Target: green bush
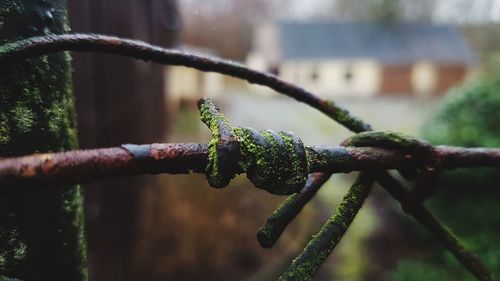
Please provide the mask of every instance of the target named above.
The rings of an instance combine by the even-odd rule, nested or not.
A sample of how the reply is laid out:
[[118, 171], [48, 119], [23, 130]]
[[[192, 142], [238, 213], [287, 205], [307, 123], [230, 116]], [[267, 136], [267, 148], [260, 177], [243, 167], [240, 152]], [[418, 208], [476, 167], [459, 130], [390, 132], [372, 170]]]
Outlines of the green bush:
[[[489, 269], [494, 271], [495, 275], [500, 275], [500, 216], [496, 215], [500, 212], [500, 170], [492, 168], [475, 168], [473, 169], [459, 169], [445, 172], [441, 175], [434, 195], [426, 204], [434, 214], [455, 232], [469, 249], [478, 254]], [[443, 100], [436, 114], [427, 121], [423, 129], [423, 137], [432, 143], [472, 147], [500, 147], [500, 63], [494, 60], [483, 75], [450, 92]], [[421, 239], [428, 239], [429, 247], [422, 250], [422, 255], [411, 259], [401, 260], [391, 276], [391, 280], [476, 280], [441, 246], [426, 235]]]

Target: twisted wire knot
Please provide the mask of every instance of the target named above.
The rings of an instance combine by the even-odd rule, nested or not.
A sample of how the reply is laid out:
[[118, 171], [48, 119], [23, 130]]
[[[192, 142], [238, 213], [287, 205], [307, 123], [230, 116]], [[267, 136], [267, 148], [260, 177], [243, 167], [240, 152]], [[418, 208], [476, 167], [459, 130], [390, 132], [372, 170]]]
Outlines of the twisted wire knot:
[[298, 192], [302, 189], [307, 179], [309, 168], [304, 145], [298, 136], [292, 132], [286, 131], [277, 132], [270, 130], [257, 131], [251, 128], [231, 127], [227, 119], [210, 99], [200, 99], [199, 106], [202, 120], [212, 132], [212, 138], [209, 145], [208, 163], [206, 169], [207, 180], [212, 187], [218, 188], [225, 187], [236, 174], [242, 170], [246, 172], [248, 178], [256, 187], [278, 195], [286, 195]]
[[222, 188], [228, 185], [231, 180], [235, 176], [238, 171], [238, 164], [240, 157], [240, 145], [237, 137], [225, 116], [219, 112], [219, 110], [210, 99], [201, 98], [198, 102], [202, 122], [206, 124], [211, 131], [212, 137], [208, 145], [208, 161], [205, 172], [210, 186], [217, 188]]
[[413, 157], [418, 160], [423, 164], [423, 169], [430, 171], [437, 169], [440, 165], [440, 160], [433, 146], [428, 142], [396, 132], [386, 131], [372, 131], [366, 132], [359, 133], [347, 139], [340, 144], [344, 146], [351, 146], [360, 147], [367, 146], [384, 148], [389, 149], [393, 149], [408, 153], [409, 158]]
[[415, 174], [416, 171], [399, 170], [402, 175], [412, 175], [413, 178], [417, 178], [413, 187], [408, 193], [402, 205], [404, 211], [408, 212], [414, 207], [421, 203], [433, 193], [435, 184], [440, 167], [441, 161], [434, 147], [428, 142], [399, 133], [386, 131], [379, 131], [377, 132], [365, 132], [357, 134], [343, 142], [342, 145], [349, 146], [371, 146], [398, 150], [408, 153], [407, 158], [414, 158], [422, 163], [420, 173]]

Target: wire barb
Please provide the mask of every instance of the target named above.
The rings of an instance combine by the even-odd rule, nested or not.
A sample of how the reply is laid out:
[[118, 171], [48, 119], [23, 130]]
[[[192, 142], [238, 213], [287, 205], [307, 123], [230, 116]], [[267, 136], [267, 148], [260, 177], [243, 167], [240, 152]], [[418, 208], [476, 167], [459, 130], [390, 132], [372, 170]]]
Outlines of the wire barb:
[[361, 172], [358, 176], [355, 181], [338, 206], [334, 214], [323, 226], [318, 234], [314, 235], [302, 252], [298, 257], [294, 259], [291, 265], [283, 275], [278, 279], [281, 281], [309, 281], [317, 270], [333, 250], [341, 239], [349, 227], [362, 206], [365, 200], [369, 194], [374, 183], [374, 178], [372, 174], [368, 172]]
[[206, 173], [209, 184], [213, 187], [219, 188], [226, 186], [241, 168], [246, 172], [249, 179], [255, 186], [276, 195], [289, 195], [300, 191], [305, 184], [309, 170], [309, 166], [304, 146], [300, 138], [292, 132], [282, 131], [277, 133], [271, 130], [266, 130], [259, 132], [251, 128], [231, 127], [229, 122], [210, 99], [201, 99], [199, 103], [201, 119], [211, 129], [212, 137], [209, 143], [209, 153]]
[[227, 119], [219, 110], [211, 100], [202, 98], [198, 102], [198, 106], [200, 110], [201, 119], [211, 131], [212, 137], [208, 145], [208, 162], [206, 168], [206, 174], [209, 185], [215, 188], [221, 188], [227, 186], [231, 180], [237, 174], [238, 162], [240, 158], [240, 145], [238, 139], [229, 123]]
[[313, 198], [316, 193], [331, 176], [329, 173], [311, 173], [305, 185], [301, 191], [288, 197], [283, 203], [278, 206], [274, 212], [270, 215], [262, 226], [257, 230], [257, 237], [260, 245], [265, 248], [271, 248], [276, 243], [287, 226], [301, 211], [304, 206]]

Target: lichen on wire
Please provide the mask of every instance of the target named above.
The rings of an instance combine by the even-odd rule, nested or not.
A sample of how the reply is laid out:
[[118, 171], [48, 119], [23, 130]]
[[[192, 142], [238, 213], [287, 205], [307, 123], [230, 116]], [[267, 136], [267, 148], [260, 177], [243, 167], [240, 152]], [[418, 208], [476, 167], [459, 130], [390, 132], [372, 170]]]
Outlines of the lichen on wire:
[[310, 174], [306, 183], [301, 191], [288, 197], [283, 203], [278, 206], [274, 212], [270, 215], [262, 226], [257, 230], [257, 237], [260, 245], [265, 248], [271, 248], [276, 243], [283, 232], [288, 225], [300, 212], [305, 205], [313, 198], [316, 193], [331, 176], [331, 173], [313, 173]]
[[415, 157], [425, 163], [425, 169], [430, 170], [436, 169], [440, 161], [435, 152], [435, 148], [428, 142], [396, 132], [388, 131], [369, 131], [356, 134], [342, 142], [342, 145], [348, 146], [365, 147], [378, 147], [392, 149], [408, 153], [408, 157]]
[[309, 170], [304, 144], [294, 133], [285, 131], [277, 132], [266, 130], [259, 132], [251, 128], [231, 127], [227, 119], [218, 109], [210, 99], [201, 99], [199, 103], [202, 121], [210, 128], [212, 135], [208, 148], [209, 150], [206, 174], [210, 185], [217, 188], [226, 186], [241, 168], [245, 171], [250, 181], [257, 187], [278, 195], [286, 195], [295, 193], [302, 189], [306, 181]]
[[236, 175], [237, 172], [238, 162], [240, 158], [240, 144], [234, 131], [226, 117], [220, 113], [218, 108], [208, 99], [200, 99], [198, 103], [202, 120], [208, 127], [212, 133], [212, 137], [208, 145], [208, 161], [206, 169], [207, 180], [212, 187], [219, 188], [227, 186], [232, 178]]
[[293, 261], [291, 265], [278, 280], [282, 281], [310, 280], [319, 267], [320, 267], [339, 242], [353, 221], [356, 215], [362, 206], [366, 198], [369, 194], [374, 182], [373, 174], [366, 172], [361, 172], [340, 203], [337, 207], [333, 216], [324, 224], [319, 232], [313, 236], [301, 253]]
[[[63, 34], [31, 38], [6, 44], [0, 47], [0, 65], [22, 59], [60, 51], [86, 51], [118, 54], [148, 61], [149, 60], [164, 64], [181, 65], [204, 71], [212, 71], [240, 78], [252, 83], [263, 85], [311, 106], [317, 109], [355, 133], [371, 131], [371, 127], [331, 101], [324, 100], [299, 87], [284, 81], [272, 75], [252, 70], [242, 65], [220, 59], [172, 50], [150, 45], [144, 42], [108, 36], [89, 34]], [[410, 214], [426, 228], [434, 236], [445, 245], [456, 258], [480, 280], [494, 280], [491, 274], [484, 266], [479, 259], [465, 249], [450, 231], [431, 215], [421, 204], [413, 202]], [[404, 204], [408, 199], [407, 190], [384, 171], [374, 176], [389, 193], [394, 198]], [[214, 186], [223, 186], [225, 181], [219, 181], [225, 177], [217, 178], [216, 173], [208, 178], [213, 181]], [[16, 166], [17, 169], [7, 171], [7, 178], [19, 176], [17, 172], [22, 168]], [[277, 142], [274, 135], [261, 132], [260, 135], [267, 135], [266, 139], [270, 142]], [[456, 160], [455, 165], [463, 165], [471, 162], [469, 157], [464, 157], [468, 159], [462, 162]], [[130, 169], [134, 172], [137, 165], [135, 161]], [[439, 165], [444, 166], [445, 160], [440, 159]], [[148, 161], [155, 169], [162, 170], [152, 164], [154, 161]], [[480, 155], [483, 151], [477, 150], [476, 154]], [[457, 241], [454, 244], [448, 241]], [[299, 204], [297, 208], [301, 208]]]

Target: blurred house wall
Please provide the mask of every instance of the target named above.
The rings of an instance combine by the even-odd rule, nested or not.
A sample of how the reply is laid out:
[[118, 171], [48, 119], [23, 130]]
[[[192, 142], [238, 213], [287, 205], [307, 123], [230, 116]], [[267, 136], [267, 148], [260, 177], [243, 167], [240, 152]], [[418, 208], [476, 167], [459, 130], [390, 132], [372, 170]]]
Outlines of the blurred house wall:
[[279, 75], [288, 81], [291, 81], [300, 85], [305, 88], [310, 90], [323, 96], [336, 96], [348, 94], [359, 96], [372, 96], [378, 93], [380, 85], [380, 64], [370, 59], [364, 59], [360, 58], [355, 60], [313, 60], [291, 61], [283, 62], [279, 69]]
[[382, 81], [380, 91], [381, 95], [399, 95], [403, 93], [409, 93], [413, 92], [411, 86], [412, 68], [412, 64], [397, 64], [395, 65], [384, 65], [382, 68]]
[[175, 112], [180, 104], [184, 101], [190, 102], [193, 104], [202, 97], [217, 97], [227, 88], [224, 82], [225, 81], [223, 76], [219, 74], [210, 72], [202, 72], [195, 69], [183, 67], [170, 67], [165, 69], [164, 73], [165, 79], [165, 85], [164, 89], [165, 93], [165, 97], [169, 104], [169, 107]]
[[438, 75], [436, 67], [430, 62], [421, 61], [414, 64], [412, 72], [411, 81], [412, 87], [416, 93], [423, 96], [430, 95], [436, 89], [436, 85], [438, 80]]
[[313, 22], [279, 22], [272, 24], [267, 23], [256, 27], [251, 50], [245, 62], [252, 68], [272, 73], [312, 91], [324, 97], [345, 96], [363, 97], [376, 95], [393, 96], [429, 96], [443, 94], [451, 87], [461, 82], [475, 69], [475, 57], [463, 34], [453, 26], [424, 23], [400, 23], [390, 26], [372, 22]]
[[[125, 143], [144, 143], [159, 142], [166, 136], [167, 118], [165, 107], [163, 66], [111, 55], [85, 54], [73, 54], [74, 79], [74, 89], [76, 97], [80, 143], [82, 148], [115, 146]], [[139, 177], [89, 185], [85, 187], [86, 229], [89, 254], [90, 280], [139, 280], [138, 274], [141, 270], [134, 260], [134, 256], [138, 233], [138, 217], [142, 195], [151, 187], [149, 177]], [[176, 0], [101, 0], [99, 1], [68, 1], [71, 25], [73, 32], [88, 32], [114, 35], [137, 39], [163, 46], [172, 46], [176, 40], [179, 21]]]

